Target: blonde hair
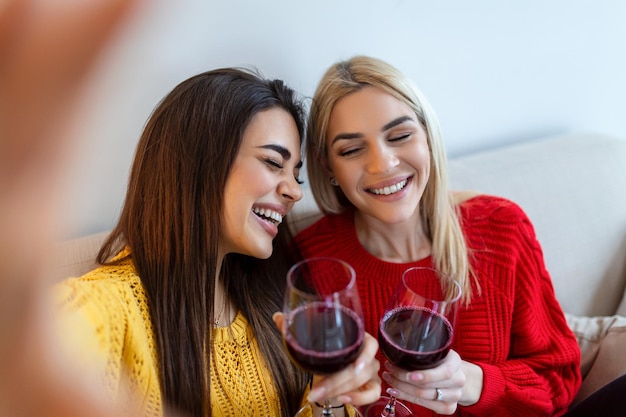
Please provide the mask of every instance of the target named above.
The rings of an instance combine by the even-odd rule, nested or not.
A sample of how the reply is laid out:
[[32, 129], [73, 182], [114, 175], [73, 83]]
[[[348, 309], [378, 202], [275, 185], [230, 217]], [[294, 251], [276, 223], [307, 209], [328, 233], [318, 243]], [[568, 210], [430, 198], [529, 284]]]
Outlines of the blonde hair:
[[438, 120], [429, 103], [414, 83], [395, 67], [379, 59], [365, 56], [358, 56], [336, 63], [327, 70], [316, 89], [311, 106], [307, 131], [306, 149], [308, 177], [315, 200], [324, 214], [339, 213], [353, 206], [338, 187], [333, 187], [328, 178], [326, 135], [332, 109], [338, 100], [367, 86], [375, 87], [391, 95], [412, 108], [426, 133], [430, 152], [430, 176], [421, 200], [420, 211], [424, 229], [432, 244], [432, 256], [435, 267], [459, 283], [463, 292], [462, 300], [468, 305], [471, 298], [469, 255], [454, 200], [448, 188], [446, 153]]

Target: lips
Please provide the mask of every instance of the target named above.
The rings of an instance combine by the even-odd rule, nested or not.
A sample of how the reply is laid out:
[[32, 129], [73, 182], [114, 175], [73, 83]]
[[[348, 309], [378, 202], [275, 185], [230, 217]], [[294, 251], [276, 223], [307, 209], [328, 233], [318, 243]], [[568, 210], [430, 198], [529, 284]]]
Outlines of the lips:
[[405, 178], [392, 184], [379, 187], [375, 188], [367, 188], [367, 192], [378, 195], [390, 195], [395, 193], [404, 189], [409, 182], [410, 178]]
[[253, 207], [252, 212], [256, 215], [262, 219], [270, 222], [277, 226], [282, 222], [283, 216], [282, 214], [274, 210], [267, 208]]

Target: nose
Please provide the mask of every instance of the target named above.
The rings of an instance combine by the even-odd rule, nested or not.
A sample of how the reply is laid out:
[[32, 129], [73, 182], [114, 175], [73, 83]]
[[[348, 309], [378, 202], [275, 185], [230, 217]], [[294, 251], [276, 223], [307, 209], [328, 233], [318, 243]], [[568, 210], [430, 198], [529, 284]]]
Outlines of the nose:
[[368, 173], [373, 174], [385, 173], [398, 165], [399, 161], [393, 150], [385, 146], [378, 146], [370, 148], [366, 168]]
[[281, 196], [290, 201], [295, 202], [301, 200], [303, 196], [303, 192], [301, 187], [297, 180], [293, 177], [290, 177], [280, 182], [278, 191]]

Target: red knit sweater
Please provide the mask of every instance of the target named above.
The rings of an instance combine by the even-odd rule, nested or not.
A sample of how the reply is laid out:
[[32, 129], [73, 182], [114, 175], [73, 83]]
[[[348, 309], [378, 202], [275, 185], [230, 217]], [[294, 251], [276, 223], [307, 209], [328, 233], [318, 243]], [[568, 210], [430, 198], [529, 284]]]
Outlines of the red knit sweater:
[[[473, 297], [470, 305], [460, 309], [455, 337], [452, 347], [465, 360], [479, 365], [484, 373], [483, 390], [480, 400], [472, 406], [458, 408], [456, 416], [559, 416], [565, 412], [580, 386], [580, 352], [576, 340], [567, 325], [561, 307], [556, 299], [550, 277], [545, 267], [541, 248], [536, 238], [533, 226], [523, 211], [511, 201], [491, 196], [479, 196], [465, 202], [460, 207], [461, 221], [468, 246], [473, 269], [480, 283], [481, 293], [473, 286]], [[354, 213], [349, 211], [340, 215], [326, 216], [297, 235], [296, 241], [305, 257], [330, 256], [341, 258], [354, 267], [365, 318], [365, 329], [376, 338], [379, 320], [390, 297], [404, 270], [412, 266], [431, 265], [431, 257], [416, 262], [401, 264], [382, 261], [367, 252], [359, 243], [353, 221]], [[437, 414], [410, 403], [417, 416], [433, 416]], [[384, 364], [385, 358], [379, 350], [378, 359]], [[387, 387], [383, 380], [383, 393]]]

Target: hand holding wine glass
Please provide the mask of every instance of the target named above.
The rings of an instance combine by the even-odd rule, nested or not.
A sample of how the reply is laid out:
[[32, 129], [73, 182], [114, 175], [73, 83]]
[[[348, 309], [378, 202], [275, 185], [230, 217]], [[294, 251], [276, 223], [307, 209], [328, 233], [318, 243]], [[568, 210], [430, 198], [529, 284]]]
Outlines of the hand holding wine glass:
[[[331, 258], [311, 258], [294, 265], [289, 272], [283, 313], [284, 317], [282, 330], [285, 347], [292, 361], [309, 372], [320, 375], [328, 375], [338, 372], [347, 367], [358, 357], [363, 347], [365, 335], [361, 307], [357, 289], [354, 270], [345, 262]], [[333, 410], [339, 406], [346, 415], [356, 416], [360, 415], [357, 409], [349, 405], [337, 405], [328, 400], [320, 405], [323, 416], [334, 416]], [[299, 412], [297, 416], [311, 415], [314, 404], [309, 404]]]
[[[400, 283], [388, 305], [379, 325], [379, 341], [382, 352], [394, 366], [411, 371], [434, 368], [446, 358], [452, 342], [461, 290], [458, 283], [445, 275], [431, 268], [416, 267], [405, 270]], [[413, 415], [407, 407], [393, 397], [384, 397], [364, 410], [365, 417], [403, 417]], [[441, 388], [435, 388], [436, 400], [441, 400], [443, 394]]]

